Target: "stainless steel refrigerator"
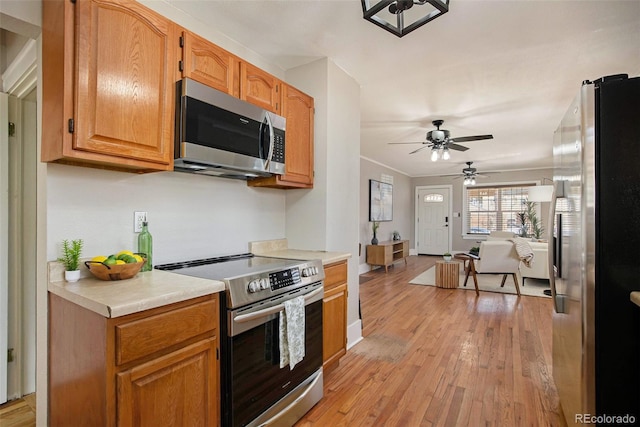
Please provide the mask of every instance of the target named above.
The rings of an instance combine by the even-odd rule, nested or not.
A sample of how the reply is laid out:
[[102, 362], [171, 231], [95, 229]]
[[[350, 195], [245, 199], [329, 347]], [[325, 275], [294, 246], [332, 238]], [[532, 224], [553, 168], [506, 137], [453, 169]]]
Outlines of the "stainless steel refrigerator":
[[554, 272], [550, 282], [554, 301], [553, 324], [553, 376], [568, 425], [595, 424], [610, 425], [626, 416], [626, 420], [640, 423], [640, 355], [638, 343], [640, 339], [640, 308], [630, 302], [630, 292], [640, 290], [640, 78], [628, 78], [625, 74], [605, 77], [593, 82], [585, 81], [554, 135], [554, 179], [555, 197], [551, 204], [549, 230], [553, 231], [549, 253]]

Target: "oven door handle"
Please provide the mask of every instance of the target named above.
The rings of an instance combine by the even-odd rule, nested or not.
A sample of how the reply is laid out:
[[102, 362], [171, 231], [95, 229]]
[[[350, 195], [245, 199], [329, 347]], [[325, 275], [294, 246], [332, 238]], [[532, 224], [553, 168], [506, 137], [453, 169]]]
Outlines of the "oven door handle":
[[[239, 315], [234, 317], [233, 321], [237, 323], [242, 323], [251, 321], [261, 317], [267, 316], [271, 314], [278, 313], [284, 309], [284, 304], [278, 304], [278, 305], [264, 309], [254, 312], [246, 314]], [[323, 292], [323, 287], [321, 287], [305, 295], [304, 294], [305, 302]]]

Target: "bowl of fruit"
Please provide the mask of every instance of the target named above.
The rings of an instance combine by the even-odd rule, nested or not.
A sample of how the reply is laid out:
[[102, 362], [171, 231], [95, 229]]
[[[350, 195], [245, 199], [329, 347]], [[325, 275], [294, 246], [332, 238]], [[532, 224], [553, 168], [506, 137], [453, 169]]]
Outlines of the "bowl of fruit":
[[96, 278], [103, 280], [122, 280], [134, 277], [140, 270], [146, 261], [146, 254], [138, 253], [134, 253], [125, 250], [108, 256], [97, 256], [89, 261], [85, 261], [85, 265]]

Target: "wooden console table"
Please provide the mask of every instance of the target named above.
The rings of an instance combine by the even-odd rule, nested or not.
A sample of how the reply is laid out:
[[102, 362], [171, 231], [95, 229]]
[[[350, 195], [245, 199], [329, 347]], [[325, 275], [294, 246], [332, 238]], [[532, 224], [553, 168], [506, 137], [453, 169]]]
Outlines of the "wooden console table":
[[385, 272], [388, 272], [388, 266], [392, 265], [395, 261], [404, 259], [406, 265], [406, 258], [409, 254], [409, 240], [393, 240], [380, 242], [376, 245], [367, 245], [366, 250], [366, 263], [372, 266], [385, 266]]

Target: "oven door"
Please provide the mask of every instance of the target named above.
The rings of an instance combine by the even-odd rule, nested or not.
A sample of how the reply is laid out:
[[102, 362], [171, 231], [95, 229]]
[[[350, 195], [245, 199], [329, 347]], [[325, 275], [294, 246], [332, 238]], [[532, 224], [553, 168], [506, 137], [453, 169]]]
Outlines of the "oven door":
[[[240, 309], [227, 312], [226, 344], [223, 351], [222, 360], [223, 401], [222, 405], [224, 424], [228, 426], [263, 425], [278, 425], [278, 422], [271, 422], [267, 420], [287, 418], [281, 412], [291, 410], [302, 415], [322, 397], [322, 308], [323, 286], [320, 282], [277, 297], [272, 300]], [[280, 369], [279, 334], [279, 314], [284, 300], [293, 298], [299, 295], [305, 295], [305, 358], [291, 370], [289, 366]], [[297, 401], [304, 400], [312, 387], [318, 388], [319, 381], [319, 397], [317, 390], [312, 393], [317, 397], [301, 414], [299, 409], [291, 408]], [[278, 410], [274, 410], [273, 406], [284, 406]], [[288, 403], [283, 405], [282, 399]]]

